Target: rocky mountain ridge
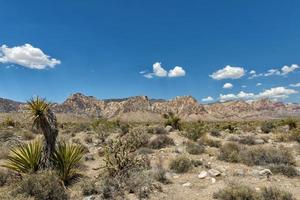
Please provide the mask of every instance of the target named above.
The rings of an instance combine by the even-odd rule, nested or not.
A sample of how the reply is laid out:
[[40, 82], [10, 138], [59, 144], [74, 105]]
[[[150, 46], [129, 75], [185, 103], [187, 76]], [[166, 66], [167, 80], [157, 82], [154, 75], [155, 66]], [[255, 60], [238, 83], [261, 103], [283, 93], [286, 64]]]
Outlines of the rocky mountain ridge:
[[[77, 93], [72, 95], [60, 104], [54, 104], [53, 108], [56, 113], [65, 113], [110, 118], [131, 113], [155, 114], [160, 115], [164, 113], [171, 112], [175, 113], [184, 119], [189, 120], [230, 120], [266, 118], [276, 118], [284, 116], [300, 116], [300, 104], [285, 104], [281, 102], [275, 102], [268, 99], [262, 99], [250, 102], [241, 100], [225, 102], [219, 102], [207, 105], [200, 104], [196, 99], [191, 96], [187, 96], [177, 97], [171, 100], [156, 100], [150, 99], [146, 96], [140, 96], [118, 99], [100, 100], [91, 96], [86, 96], [80, 93]], [[18, 112], [23, 110], [24, 103], [17, 102], [10, 100], [0, 98], [0, 112]]]

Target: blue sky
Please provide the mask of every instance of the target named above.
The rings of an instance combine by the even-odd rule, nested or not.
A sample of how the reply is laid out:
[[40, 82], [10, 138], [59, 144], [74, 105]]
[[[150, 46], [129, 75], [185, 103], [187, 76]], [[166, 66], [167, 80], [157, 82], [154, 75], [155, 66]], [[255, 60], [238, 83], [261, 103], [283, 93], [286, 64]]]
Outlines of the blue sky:
[[200, 101], [207, 99], [206, 103], [222, 100], [239, 99], [253, 99], [267, 97], [288, 102], [299, 102], [300, 70], [298, 64], [300, 64], [300, 24], [299, 15], [300, 1], [294, 0], [284, 1], [278, 0], [251, 0], [247, 1], [233, 0], [222, 1], [202, 0], [179, 1], [175, 0], [154, 0], [104, 1], [94, 0], [62, 1], [54, 0], [34, 1], [0, 0], [1, 9], [0, 18], [0, 97], [24, 101], [35, 95], [46, 97], [52, 101], [61, 102], [72, 93], [79, 92], [99, 98], [117, 98], [140, 95], [146, 95], [152, 98], [172, 98], [183, 95], [192, 95]]

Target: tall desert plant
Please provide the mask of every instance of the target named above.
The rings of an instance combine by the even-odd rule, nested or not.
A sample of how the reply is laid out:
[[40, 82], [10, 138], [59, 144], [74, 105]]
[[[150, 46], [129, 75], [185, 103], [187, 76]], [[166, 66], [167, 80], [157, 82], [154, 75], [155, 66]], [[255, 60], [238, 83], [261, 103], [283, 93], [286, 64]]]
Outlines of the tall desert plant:
[[82, 146], [73, 144], [68, 144], [63, 142], [58, 144], [56, 149], [53, 155], [52, 160], [53, 161], [55, 170], [57, 171], [59, 176], [64, 183], [67, 184], [78, 174], [79, 164], [79, 163], [82, 158], [84, 153], [84, 149]]
[[174, 112], [168, 112], [170, 113], [163, 114], [163, 118], [165, 118], [166, 119], [165, 124], [165, 125], [169, 125], [173, 127], [174, 129], [178, 129], [178, 131], [181, 127], [180, 126], [180, 118], [173, 113]]
[[54, 165], [51, 161], [51, 157], [55, 150], [56, 140], [58, 133], [58, 126], [56, 117], [52, 111], [50, 110], [51, 105], [47, 100], [39, 97], [36, 97], [27, 102], [28, 106], [27, 105], [27, 110], [28, 110], [33, 122], [33, 126], [39, 130], [44, 136], [44, 143], [42, 153], [41, 166], [45, 169], [51, 168]]
[[39, 165], [41, 160], [42, 154], [42, 143], [40, 140], [36, 140], [31, 142], [22, 144], [12, 149], [10, 154], [7, 159], [7, 162], [2, 166], [20, 173], [30, 173], [35, 172], [39, 169]]

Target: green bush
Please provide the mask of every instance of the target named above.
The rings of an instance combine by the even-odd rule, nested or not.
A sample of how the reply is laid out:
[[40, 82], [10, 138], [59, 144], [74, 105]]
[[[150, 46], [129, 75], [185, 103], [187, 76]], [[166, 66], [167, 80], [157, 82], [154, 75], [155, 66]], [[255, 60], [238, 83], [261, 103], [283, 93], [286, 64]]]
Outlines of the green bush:
[[261, 126], [261, 131], [264, 133], [270, 133], [275, 127], [274, 123], [270, 121], [266, 122], [264, 122]]
[[299, 172], [297, 168], [291, 165], [281, 164], [276, 164], [278, 165], [271, 164], [273, 165], [269, 165], [268, 168], [269, 169], [274, 173], [277, 174], [282, 174], [288, 177], [294, 177], [299, 176]]
[[62, 183], [59, 178], [54, 174], [56, 173], [48, 172], [43, 172], [45, 173], [32, 174], [24, 177], [24, 179], [20, 182], [19, 182], [18, 186], [14, 192], [15, 197], [19, 194], [20, 194], [24, 195], [28, 197], [34, 197], [34, 199], [39, 200], [65, 200], [69, 199], [67, 194]]
[[194, 155], [198, 155], [201, 154], [205, 152], [205, 147], [202, 145], [197, 144], [193, 142], [188, 142], [186, 146], [186, 151], [190, 154]]
[[171, 112], [164, 114], [163, 117], [164, 118], [166, 119], [165, 124], [165, 126], [172, 126], [173, 129], [179, 130], [181, 129], [181, 125], [180, 121], [181, 119], [173, 113]]
[[203, 124], [201, 123], [188, 123], [183, 126], [183, 132], [182, 130], [181, 135], [191, 140], [196, 141], [200, 138], [205, 135], [205, 128]]
[[190, 159], [184, 156], [180, 156], [176, 158], [172, 159], [169, 166], [171, 170], [175, 171], [177, 173], [184, 173], [190, 170], [188, 169], [191, 169], [192, 165], [192, 163]]

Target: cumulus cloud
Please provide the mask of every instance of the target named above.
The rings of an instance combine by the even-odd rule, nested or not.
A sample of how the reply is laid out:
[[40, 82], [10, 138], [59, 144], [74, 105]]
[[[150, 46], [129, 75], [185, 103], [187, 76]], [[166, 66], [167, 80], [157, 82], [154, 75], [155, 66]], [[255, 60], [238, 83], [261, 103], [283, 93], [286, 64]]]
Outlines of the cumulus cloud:
[[292, 89], [288, 89], [284, 87], [274, 87], [276, 88], [271, 88], [257, 94], [251, 93], [247, 93], [243, 91], [242, 91], [237, 94], [231, 94], [233, 93], [223, 95], [222, 93], [219, 98], [221, 102], [233, 100], [240, 100], [238, 99], [250, 100], [264, 98], [276, 99], [276, 100], [280, 99], [284, 99], [289, 97], [290, 95], [298, 93], [298, 91]]
[[241, 91], [237, 94], [225, 94], [227, 95], [220, 94], [220, 101], [222, 102], [231, 100], [246, 99], [251, 99], [256, 95], [253, 93], [247, 93], [243, 91]]
[[262, 92], [257, 95], [257, 98], [263, 98], [280, 99], [284, 99], [289, 97], [289, 95], [298, 93], [297, 91], [292, 89], [288, 89], [284, 87], [276, 87], [274, 88], [268, 89]]
[[144, 77], [150, 79], [154, 77], [154, 76], [159, 77], [172, 77], [170, 78], [185, 76], [186, 74], [185, 70], [181, 67], [180, 66], [176, 66], [168, 72], [163, 68], [161, 63], [159, 62], [157, 62], [153, 64], [153, 72], [149, 73], [145, 73], [147, 72], [145, 71], [140, 72], [140, 74], [143, 74]]
[[175, 66], [174, 69], [169, 70], [168, 76], [171, 77], [176, 77], [185, 76], [186, 72], [185, 71], [182, 67], [179, 66]]
[[205, 102], [213, 101], [214, 100], [213, 97], [209, 96], [204, 98], [203, 97], [202, 101]]
[[229, 79], [238, 79], [245, 75], [245, 70], [241, 67], [233, 67], [228, 65], [222, 69], [219, 70], [208, 76], [216, 80]]
[[25, 45], [9, 48], [8, 46], [4, 45], [3, 44], [0, 48], [0, 63], [6, 63], [15, 64], [32, 69], [40, 69], [53, 68], [57, 65], [61, 63], [61, 61], [54, 58], [52, 58], [44, 53], [41, 49], [34, 47], [33, 46], [29, 44], [25, 44]]
[[292, 64], [291, 67], [287, 66], [283, 66], [281, 69], [282, 73], [282, 75], [285, 75], [290, 73], [294, 71], [300, 67], [296, 64]]
[[225, 83], [223, 86], [224, 89], [231, 89], [233, 86], [233, 84], [229, 83]]
[[251, 70], [250, 73], [251, 74], [256, 74], [256, 71], [255, 70]]
[[300, 83], [297, 83], [293, 84], [288, 85], [291, 87], [300, 87]]
[[250, 73], [251, 76], [248, 78], [251, 79], [258, 77], [263, 77], [261, 76], [267, 77], [275, 75], [282, 76], [284, 76], [295, 71], [296, 69], [300, 68], [299, 65], [295, 64], [292, 64], [290, 67], [286, 65], [284, 66], [280, 69], [270, 69], [266, 72], [265, 73], [261, 73], [257, 74], [256, 71], [252, 70]]

